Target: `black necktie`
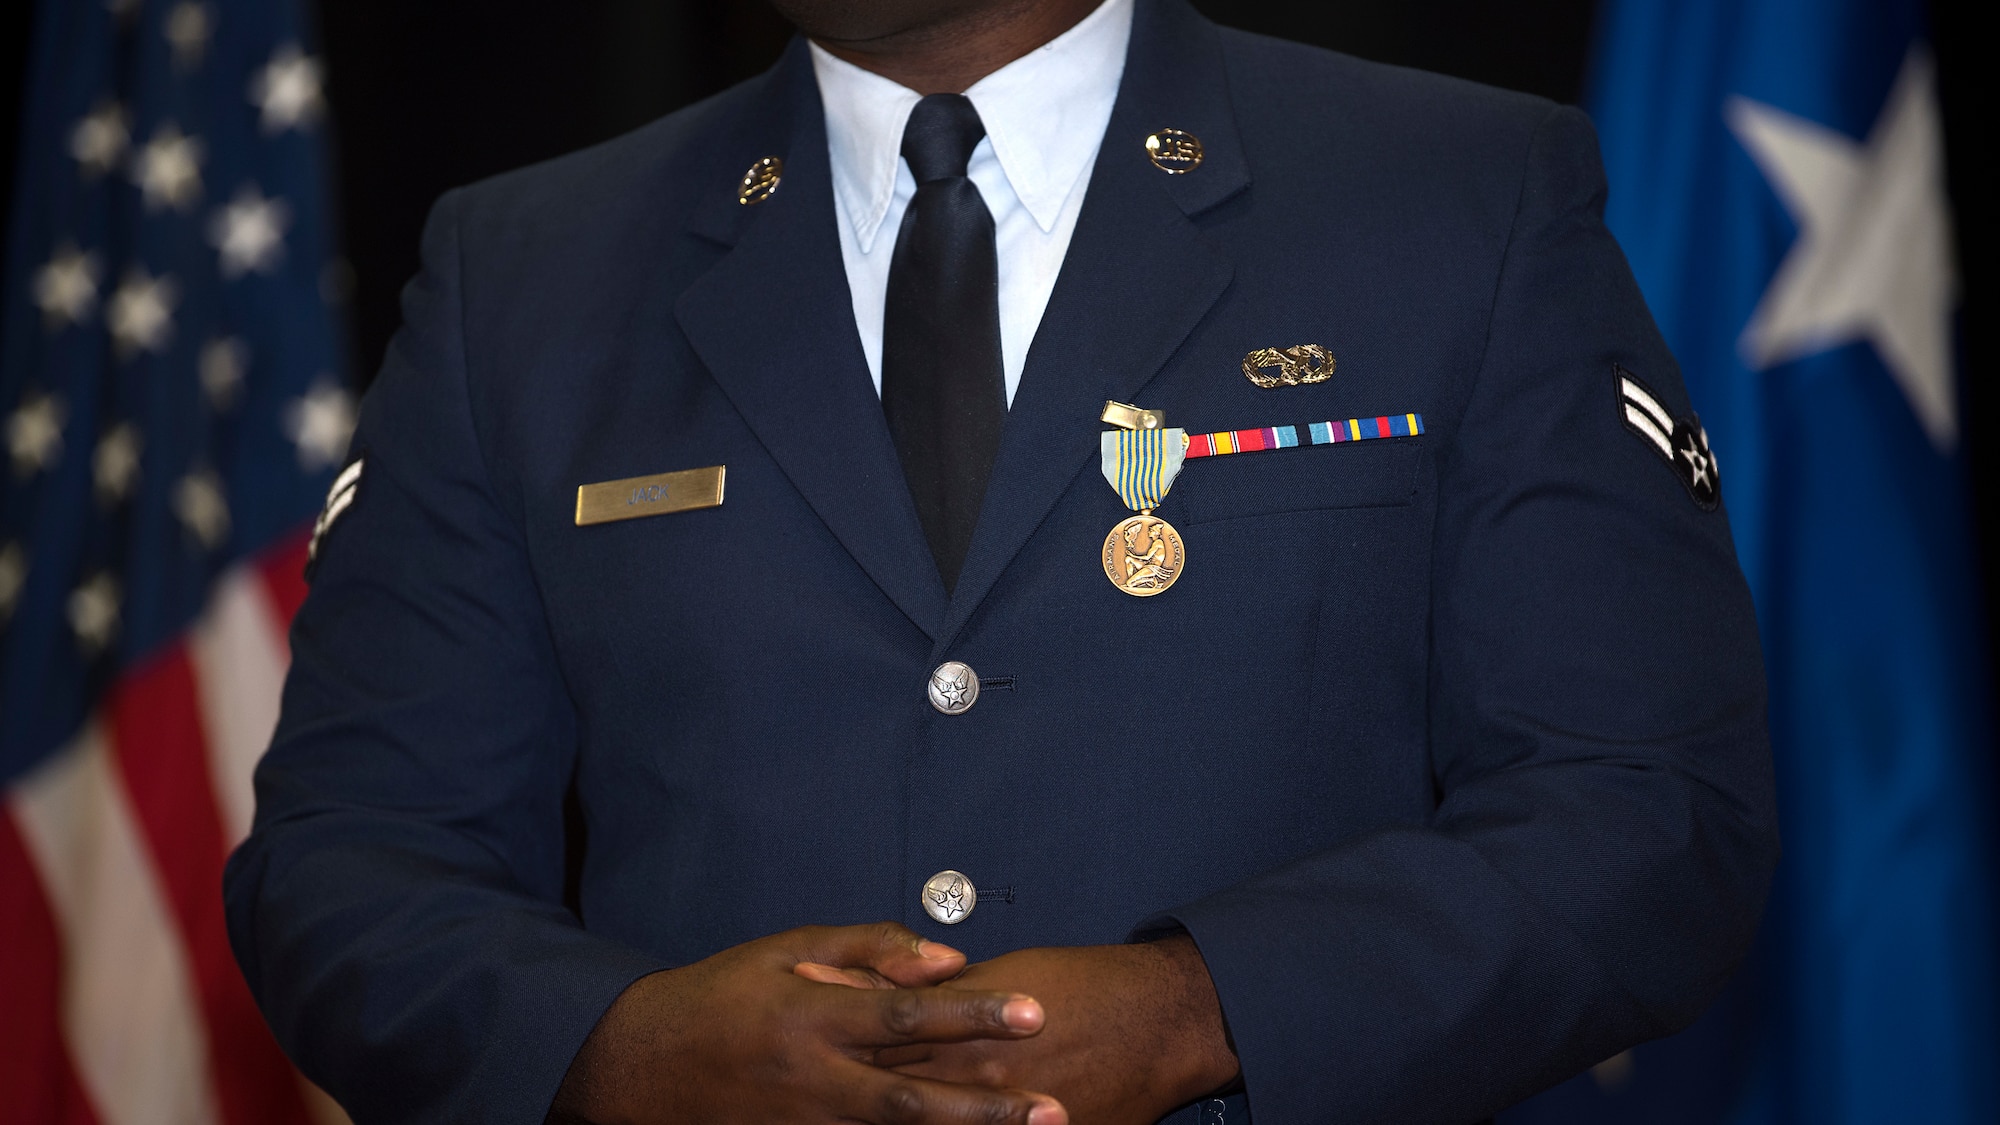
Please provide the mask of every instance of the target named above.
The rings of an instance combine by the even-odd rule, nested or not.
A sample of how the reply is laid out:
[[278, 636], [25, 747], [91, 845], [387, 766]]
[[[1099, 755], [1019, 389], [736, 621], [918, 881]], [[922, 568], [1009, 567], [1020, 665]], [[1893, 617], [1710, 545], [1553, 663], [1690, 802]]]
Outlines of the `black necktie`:
[[887, 285], [882, 358], [882, 403], [921, 522], [947, 591], [955, 587], [997, 453], [1006, 410], [998, 311], [995, 222], [977, 188], [966, 175], [969, 158], [986, 131], [972, 103], [960, 94], [940, 94], [925, 97], [913, 108], [901, 149], [918, 185], [899, 229]]

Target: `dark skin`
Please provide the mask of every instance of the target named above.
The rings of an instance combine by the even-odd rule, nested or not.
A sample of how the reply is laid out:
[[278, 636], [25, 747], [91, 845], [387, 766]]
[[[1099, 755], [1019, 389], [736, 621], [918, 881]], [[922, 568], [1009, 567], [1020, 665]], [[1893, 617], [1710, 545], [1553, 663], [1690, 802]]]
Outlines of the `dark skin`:
[[978, 80], [1068, 30], [1097, 7], [1102, 0], [773, 0], [773, 6], [819, 46], [840, 58], [888, 78], [921, 94], [962, 93]]
[[[648, 1125], [659, 1123], [828, 1125], [851, 1120], [887, 1125], [1065, 1125], [1067, 1117], [1053, 1098], [1016, 1089], [944, 1081], [890, 1071], [874, 1064], [878, 1051], [912, 1047], [928, 1049], [971, 1039], [1014, 1040], [1037, 1035], [1046, 1017], [1037, 1001], [1012, 991], [935, 987], [966, 968], [963, 955], [887, 923], [867, 926], [801, 928], [739, 945], [695, 964], [646, 976], [627, 988], [600, 1020], [573, 1061], [549, 1116], [553, 1124]], [[848, 965], [841, 984], [818, 983], [793, 971], [805, 963]]]
[[[1224, 1087], [1238, 1077], [1238, 1061], [1227, 1044], [1222, 1014], [1206, 967], [1191, 939], [1179, 936], [1143, 944], [1025, 949], [971, 966], [937, 990], [1004, 990], [1033, 994], [1046, 1014], [1042, 1031], [1031, 1037], [919, 1043], [877, 1051], [875, 1062], [913, 1076], [999, 1088], [1028, 1088], [1056, 1097], [1076, 1125], [1149, 1125], [1175, 1108]], [[838, 981], [845, 973], [831, 966], [804, 963], [794, 971], [815, 980]], [[858, 974], [849, 981], [862, 988]]]
[[[1144, 944], [1027, 949], [968, 966], [963, 955], [889, 922], [870, 926], [803, 928], [738, 946], [693, 965], [650, 975], [631, 985], [604, 1015], [573, 1062], [551, 1112], [551, 1122], [626, 1125], [861, 1122], [879, 1125], [1141, 1125], [1233, 1082], [1239, 1073], [1210, 975], [1192, 940], [1182, 935]], [[1067, 30], [1096, 8], [1100, 0], [773, 0], [779, 11], [828, 52], [923, 94], [957, 93]]]

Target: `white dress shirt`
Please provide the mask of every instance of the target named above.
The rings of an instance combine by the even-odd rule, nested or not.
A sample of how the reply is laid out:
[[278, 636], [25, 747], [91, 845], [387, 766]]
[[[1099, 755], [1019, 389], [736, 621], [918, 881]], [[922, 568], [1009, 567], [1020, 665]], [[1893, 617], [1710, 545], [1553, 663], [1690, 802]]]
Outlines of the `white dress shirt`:
[[[1117, 94], [1131, 30], [1134, 0], [1106, 0], [1091, 14], [1062, 35], [980, 80], [966, 91], [988, 132], [970, 158], [968, 174], [992, 212], [996, 228], [999, 314], [1006, 396], [1011, 405], [1035, 334], [1063, 262]], [[811, 54], [825, 112], [842, 255], [864, 353], [879, 395], [886, 290], [897, 233], [917, 185], [899, 150], [908, 119], [921, 94], [833, 56], [814, 43]]]

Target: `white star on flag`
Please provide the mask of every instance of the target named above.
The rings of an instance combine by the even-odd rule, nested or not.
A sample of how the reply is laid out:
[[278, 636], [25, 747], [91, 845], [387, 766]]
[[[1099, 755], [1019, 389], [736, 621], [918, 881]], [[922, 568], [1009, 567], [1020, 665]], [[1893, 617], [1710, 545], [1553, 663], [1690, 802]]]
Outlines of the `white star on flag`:
[[65, 244], [37, 271], [33, 282], [34, 298], [44, 315], [46, 325], [52, 330], [83, 322], [96, 307], [101, 268], [96, 254], [81, 251], [73, 244]]
[[26, 580], [27, 564], [25, 552], [18, 543], [10, 543], [4, 549], [0, 549], [0, 624], [4, 624], [10, 617]]
[[185, 527], [207, 550], [214, 550], [226, 540], [230, 527], [230, 514], [218, 479], [212, 471], [200, 470], [183, 477], [177, 484], [173, 496], [173, 508]]
[[216, 337], [204, 343], [198, 359], [198, 374], [204, 392], [213, 410], [222, 411], [233, 405], [241, 388], [248, 367], [248, 347], [236, 337]]
[[198, 139], [184, 136], [175, 124], [168, 121], [157, 128], [152, 138], [134, 157], [132, 176], [141, 188], [146, 208], [154, 212], [168, 207], [185, 211], [200, 196], [202, 188], [199, 167], [204, 155], [203, 145]]
[[142, 444], [135, 427], [129, 423], [121, 423], [111, 429], [101, 438], [93, 456], [93, 474], [95, 491], [101, 503], [110, 504], [122, 501], [129, 496], [139, 471]]
[[232, 202], [214, 213], [209, 228], [210, 241], [219, 250], [222, 275], [230, 280], [252, 271], [266, 273], [273, 271], [284, 256], [283, 236], [291, 221], [290, 207], [281, 199], [266, 199], [253, 183], [240, 188]]
[[25, 477], [54, 464], [61, 454], [63, 445], [62, 432], [66, 417], [66, 410], [61, 400], [51, 395], [38, 395], [23, 402], [8, 419], [6, 430], [7, 443], [17, 476]]
[[107, 313], [108, 324], [121, 358], [128, 357], [139, 350], [163, 351], [171, 340], [173, 332], [172, 309], [177, 300], [177, 287], [170, 276], [150, 277], [143, 268], [134, 267], [127, 275], [112, 297]]
[[1770, 284], [1741, 340], [1746, 359], [1753, 368], [1764, 369], [1865, 338], [1872, 342], [1936, 449], [1950, 450], [1958, 437], [1949, 322], [1957, 294], [1951, 247], [1951, 217], [1943, 177], [1943, 148], [1933, 63], [1926, 49], [1912, 47], [1865, 145], [1813, 122], [1738, 96], [1727, 105], [1728, 122], [1799, 225], [1799, 236]]
[[355, 425], [355, 414], [351, 395], [328, 378], [322, 376], [303, 397], [295, 400], [288, 406], [284, 420], [287, 435], [297, 447], [300, 466], [309, 473], [337, 464], [345, 454]]
[[176, 67], [185, 70], [199, 66], [214, 31], [214, 13], [212, 7], [194, 0], [184, 0], [169, 11], [165, 26], [165, 35], [172, 47]]
[[94, 654], [107, 648], [118, 632], [120, 621], [120, 591], [118, 581], [109, 572], [100, 572], [72, 592], [66, 608], [69, 622], [86, 652]]
[[107, 100], [78, 122], [71, 134], [69, 152], [78, 161], [85, 178], [98, 177], [118, 167], [130, 144], [130, 121], [122, 105]]
[[321, 65], [317, 59], [304, 55], [296, 44], [278, 48], [267, 65], [254, 74], [249, 90], [249, 99], [260, 109], [262, 129], [267, 133], [278, 133], [290, 128], [306, 130], [318, 120], [324, 108]]

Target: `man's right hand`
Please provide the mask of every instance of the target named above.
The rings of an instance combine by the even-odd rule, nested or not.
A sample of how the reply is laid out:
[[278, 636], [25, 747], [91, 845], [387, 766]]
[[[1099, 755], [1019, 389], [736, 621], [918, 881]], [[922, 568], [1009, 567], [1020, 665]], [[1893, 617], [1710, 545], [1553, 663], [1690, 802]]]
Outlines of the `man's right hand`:
[[[671, 1123], [825, 1123], [852, 1121], [886, 1125], [1067, 1125], [1064, 1108], [1048, 1095], [907, 1077], [872, 1065], [876, 1050], [910, 1044], [1027, 1038], [1041, 1031], [1044, 1015], [1035, 999], [1014, 993], [948, 990], [931, 987], [964, 969], [964, 956], [891, 922], [864, 926], [804, 928], [749, 942], [683, 968], [651, 974], [629, 986], [600, 1020], [571, 1064], [550, 1116], [551, 1123], [588, 1122], [598, 1125], [667, 1125]], [[843, 984], [812, 982], [792, 972], [802, 962], [845, 969]]]

